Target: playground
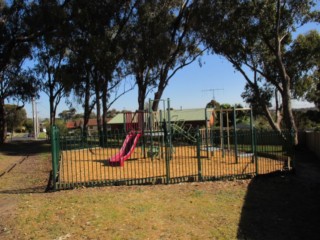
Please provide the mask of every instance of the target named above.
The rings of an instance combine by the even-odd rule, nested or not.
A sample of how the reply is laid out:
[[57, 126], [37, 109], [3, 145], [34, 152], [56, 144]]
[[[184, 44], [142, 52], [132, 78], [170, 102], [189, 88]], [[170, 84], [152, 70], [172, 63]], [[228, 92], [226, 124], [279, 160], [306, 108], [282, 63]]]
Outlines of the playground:
[[[183, 118], [172, 122], [169, 109], [164, 104], [163, 111], [155, 112], [150, 111], [138, 112], [128, 112], [123, 115], [124, 129], [122, 133], [110, 133], [106, 136], [96, 135], [85, 137], [81, 136], [63, 137], [53, 138], [59, 141], [53, 142], [54, 147], [57, 151], [52, 156], [59, 156], [59, 161], [53, 163], [53, 168], [56, 172], [56, 188], [72, 188], [76, 186], [87, 185], [155, 184], [224, 179], [245, 178], [260, 174], [265, 174], [290, 168], [291, 158], [290, 148], [285, 145], [278, 133], [272, 133], [258, 132], [253, 129], [252, 113], [250, 109], [226, 109], [222, 110], [204, 109], [203, 113], [207, 124], [201, 129], [184, 124]], [[237, 115], [239, 111], [247, 113], [250, 125], [248, 129], [244, 130], [237, 129]], [[219, 122], [214, 126], [216, 118], [220, 118]], [[232, 112], [233, 122], [229, 120]]]
[[[217, 150], [207, 159], [206, 152], [202, 151], [201, 159], [199, 160], [196, 154], [196, 146], [182, 146], [174, 148], [174, 153], [172, 153], [172, 158], [167, 166], [165, 159], [148, 157], [146, 158], [141, 157], [143, 154], [143, 148], [137, 147], [130, 159], [126, 161], [124, 167], [115, 167], [107, 161], [112, 157], [114, 152], [103, 148], [87, 149], [64, 151], [62, 153], [60, 176], [60, 184], [96, 183], [103, 182], [125, 181], [132, 180], [138, 183], [151, 183], [155, 184], [162, 183], [166, 183], [166, 178], [169, 170], [171, 182], [178, 181], [193, 181], [201, 179], [217, 179], [222, 178], [247, 176], [256, 174], [256, 162], [259, 161], [259, 167], [258, 174], [265, 174], [283, 169], [284, 164], [284, 160], [277, 160], [265, 157], [259, 157], [255, 161], [253, 154], [243, 154], [238, 156], [238, 163], [235, 163], [235, 157], [232, 151], [223, 153], [221, 150]], [[201, 166], [201, 176], [199, 176], [199, 166]]]

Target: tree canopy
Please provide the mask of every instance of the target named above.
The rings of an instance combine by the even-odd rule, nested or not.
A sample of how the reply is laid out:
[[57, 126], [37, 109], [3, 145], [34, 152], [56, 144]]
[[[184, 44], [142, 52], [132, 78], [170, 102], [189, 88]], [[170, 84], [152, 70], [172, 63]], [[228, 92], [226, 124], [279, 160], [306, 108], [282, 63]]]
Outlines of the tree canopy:
[[[159, 100], [176, 72], [195, 61], [208, 49], [213, 53], [225, 57], [243, 76], [247, 82], [242, 97], [254, 108], [255, 112], [263, 113], [272, 127], [281, 133], [283, 129], [297, 129], [293, 116], [291, 102], [293, 98], [306, 100], [314, 103], [320, 108], [319, 57], [319, 32], [313, 31], [294, 39], [292, 33], [305, 24], [311, 21], [319, 21], [319, 12], [314, 9], [316, 1], [302, 0], [278, 1], [234, 0], [221, 1], [215, 0], [164, 0], [122, 0], [118, 1], [56, 0], [42, 1], [12, 0], [14, 1], [1, 1], [0, 8], [0, 144], [4, 141], [6, 122], [5, 100], [14, 99], [23, 103], [37, 97], [41, 90], [49, 96], [51, 125], [55, 123], [56, 109], [61, 100], [69, 96], [68, 102], [71, 108], [74, 100], [83, 105], [84, 112], [83, 116], [85, 128], [92, 111], [96, 112], [99, 131], [106, 131], [106, 124], [112, 103], [133, 86], [121, 91], [119, 86], [124, 85], [128, 76], [134, 77], [139, 92], [137, 101], [140, 109], [144, 108], [145, 99], [148, 93], [154, 92], [153, 110], [157, 110]], [[277, 114], [271, 114], [270, 109], [272, 101]], [[26, 59], [33, 64], [33, 68], [26, 68]], [[117, 97], [111, 99], [112, 94]]]

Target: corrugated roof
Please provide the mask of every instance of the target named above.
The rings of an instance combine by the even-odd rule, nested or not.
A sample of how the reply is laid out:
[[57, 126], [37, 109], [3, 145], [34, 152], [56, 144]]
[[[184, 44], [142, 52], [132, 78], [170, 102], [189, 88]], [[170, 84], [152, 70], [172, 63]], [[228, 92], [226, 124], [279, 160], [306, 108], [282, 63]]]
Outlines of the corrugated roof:
[[[193, 121], [205, 121], [205, 110], [204, 108], [200, 108], [198, 109], [187, 109], [171, 110], [170, 113], [170, 117], [172, 122], [179, 121], [186, 121], [184, 122]], [[124, 121], [123, 113], [119, 113], [112, 119], [107, 123], [109, 124], [122, 124]], [[207, 115], [208, 119], [209, 119], [212, 112], [212, 109], [207, 109]], [[167, 115], [162, 117], [167, 118]]]

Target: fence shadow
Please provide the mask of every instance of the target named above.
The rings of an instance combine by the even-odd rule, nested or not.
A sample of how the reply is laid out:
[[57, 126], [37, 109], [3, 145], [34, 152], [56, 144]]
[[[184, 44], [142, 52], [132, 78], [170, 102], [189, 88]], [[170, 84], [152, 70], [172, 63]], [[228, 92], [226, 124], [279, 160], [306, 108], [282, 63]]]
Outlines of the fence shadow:
[[292, 173], [285, 174], [280, 172], [257, 177], [252, 180], [248, 187], [247, 192], [242, 211], [237, 234], [238, 239], [319, 239], [319, 235], [320, 223], [319, 219], [320, 213], [320, 186], [317, 182], [307, 181]]
[[45, 186], [40, 186], [28, 188], [21, 188], [14, 189], [0, 190], [0, 194], [21, 194], [38, 193], [45, 193], [51, 190], [48, 185], [43, 185]]

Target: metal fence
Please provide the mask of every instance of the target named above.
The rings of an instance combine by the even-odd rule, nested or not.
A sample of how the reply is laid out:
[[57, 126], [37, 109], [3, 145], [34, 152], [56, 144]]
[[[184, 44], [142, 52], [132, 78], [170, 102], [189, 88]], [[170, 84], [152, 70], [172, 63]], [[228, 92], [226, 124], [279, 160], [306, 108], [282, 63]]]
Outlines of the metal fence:
[[[127, 133], [119, 132], [109, 133], [105, 136], [99, 135], [86, 136], [72, 135], [59, 136], [59, 131], [54, 127], [51, 138], [52, 143], [53, 189], [65, 189], [83, 186], [114, 185], [155, 184], [167, 184], [180, 182], [243, 178], [251, 177], [255, 175], [290, 169], [293, 156], [291, 141], [292, 136], [290, 132], [281, 135], [274, 132], [247, 131], [230, 133], [208, 131], [204, 134], [198, 130], [190, 134], [193, 138], [180, 133], [168, 134], [161, 132], [143, 133], [134, 145]], [[122, 157], [127, 158], [122, 164], [115, 164]]]

